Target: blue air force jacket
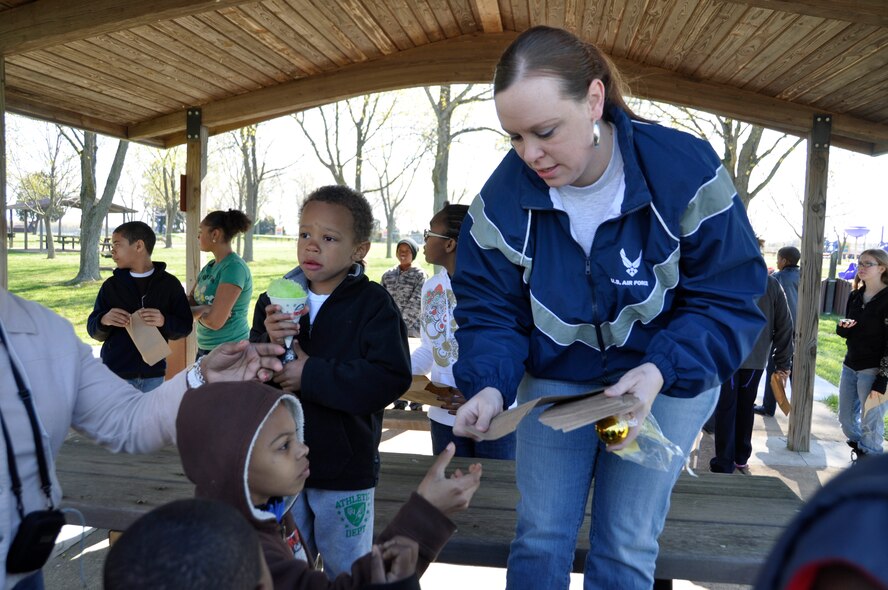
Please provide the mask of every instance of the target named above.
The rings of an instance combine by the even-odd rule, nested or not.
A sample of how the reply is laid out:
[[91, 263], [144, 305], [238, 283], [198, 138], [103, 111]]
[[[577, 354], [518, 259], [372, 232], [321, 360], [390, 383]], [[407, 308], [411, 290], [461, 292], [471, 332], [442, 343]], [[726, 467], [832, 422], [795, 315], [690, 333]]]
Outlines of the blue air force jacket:
[[742, 204], [725, 169], [709, 144], [697, 138], [654, 124], [632, 121], [621, 110], [611, 109], [607, 116], [616, 126], [623, 161], [626, 186], [621, 215], [600, 225], [589, 254], [571, 237], [568, 214], [553, 207], [548, 186], [512, 151], [505, 157], [472, 204], [460, 236], [453, 287], [459, 305], [455, 312], [460, 356], [454, 371], [458, 387], [469, 397], [488, 385], [497, 388], [504, 395], [504, 407], [511, 405], [524, 372], [540, 378], [577, 382], [614, 383], [622, 373], [647, 361], [657, 365], [664, 378], [663, 394], [689, 398], [726, 380], [746, 358], [765, 322], [755, 302], [765, 291], [767, 271]]

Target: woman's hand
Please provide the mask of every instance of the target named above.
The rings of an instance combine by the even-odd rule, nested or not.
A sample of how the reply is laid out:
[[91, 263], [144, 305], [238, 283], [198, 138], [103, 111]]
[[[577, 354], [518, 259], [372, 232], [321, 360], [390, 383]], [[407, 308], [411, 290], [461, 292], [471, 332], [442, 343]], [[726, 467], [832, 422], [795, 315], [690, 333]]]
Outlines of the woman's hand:
[[640, 400], [638, 404], [630, 410], [636, 421], [636, 425], [630, 428], [629, 434], [626, 439], [619, 444], [607, 446], [609, 451], [621, 450], [635, 440], [644, 421], [650, 412], [652, 406], [657, 395], [663, 387], [664, 380], [658, 368], [652, 363], [645, 363], [626, 372], [618, 382], [604, 390], [604, 395], [614, 397], [630, 393]]
[[503, 397], [498, 389], [491, 387], [485, 387], [458, 409], [456, 416], [456, 420], [453, 430], [456, 435], [468, 437], [474, 440], [481, 440], [476, 436], [468, 428], [482, 432], [487, 432], [492, 419], [503, 411]]
[[265, 309], [266, 317], [264, 321], [264, 325], [270, 341], [274, 343], [283, 344], [286, 336], [298, 336], [300, 328], [297, 315], [281, 312], [280, 306], [275, 304], [268, 304]]
[[282, 369], [282, 363], [277, 357], [284, 353], [283, 347], [275, 344], [251, 344], [247, 340], [225, 343], [212, 350], [204, 359], [200, 366], [206, 382], [237, 381], [258, 380], [262, 382], [268, 381], [274, 373]]

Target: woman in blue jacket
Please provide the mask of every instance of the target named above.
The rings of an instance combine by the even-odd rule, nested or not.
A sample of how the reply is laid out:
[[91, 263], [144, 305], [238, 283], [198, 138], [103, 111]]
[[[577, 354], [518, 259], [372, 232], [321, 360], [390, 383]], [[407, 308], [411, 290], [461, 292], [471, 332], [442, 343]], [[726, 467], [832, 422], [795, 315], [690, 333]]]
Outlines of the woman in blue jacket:
[[[459, 305], [455, 310], [460, 358], [455, 367], [456, 385], [471, 398], [458, 412], [454, 433], [469, 436], [467, 425], [485, 431], [491, 419], [518, 398], [520, 403], [552, 394], [577, 394], [605, 384], [605, 396], [633, 394], [641, 401], [632, 411], [640, 424], [653, 413], [665, 435], [687, 454], [697, 432], [716, 404], [719, 385], [740, 366], [765, 322], [755, 303], [766, 287], [766, 270], [742, 205], [728, 175], [710, 146], [696, 137], [639, 120], [624, 103], [617, 74], [598, 50], [563, 30], [537, 26], [520, 35], [504, 53], [495, 71], [494, 94], [498, 117], [514, 146], [474, 200], [462, 229], [453, 286]], [[591, 426], [561, 434], [537, 422], [538, 410], [519, 425], [516, 474], [520, 495], [517, 530], [508, 561], [507, 588], [566, 588], [578, 531], [593, 478], [595, 482], [589, 552], [585, 566], [586, 588], [650, 588], [670, 493], [682, 465], [677, 459], [666, 473], [646, 468], [612, 454], [636, 439], [638, 426], [623, 443], [605, 449]]]

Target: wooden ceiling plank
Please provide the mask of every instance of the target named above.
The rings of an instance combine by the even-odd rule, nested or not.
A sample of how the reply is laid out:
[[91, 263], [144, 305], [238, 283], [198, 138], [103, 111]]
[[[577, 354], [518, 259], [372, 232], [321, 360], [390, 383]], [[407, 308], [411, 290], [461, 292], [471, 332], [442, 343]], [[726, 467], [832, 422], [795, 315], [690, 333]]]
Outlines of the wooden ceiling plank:
[[726, 37], [698, 66], [692, 74], [694, 78], [722, 82], [727, 72], [732, 71], [730, 63], [739, 65], [750, 60], [757, 48], [753, 41], [755, 34], [769, 22], [775, 12], [756, 8], [747, 10], [728, 33]]
[[797, 14], [882, 27], [888, 27], [888, 4], [883, 0], [722, 0], [729, 2], [733, 2]]
[[378, 54], [369, 39], [355, 24], [352, 20], [344, 16], [342, 12], [328, 2], [323, 2], [323, 7], [318, 6], [310, 0], [275, 0], [275, 4], [285, 7], [289, 7], [289, 11], [297, 14], [305, 21], [316, 28], [320, 33], [326, 35], [330, 43], [337, 46], [352, 62], [360, 62], [365, 61]]
[[606, 7], [606, 0], [587, 0], [583, 13], [583, 17], [579, 36], [586, 41], [598, 45], [599, 40], [604, 20], [602, 17]]
[[472, 5], [479, 18], [482, 28], [485, 33], [497, 33], [503, 31], [503, 25], [498, 0], [471, 0]]
[[546, 0], [527, 0], [528, 11], [528, 15], [530, 22], [530, 26], [547, 25], [546, 4]]
[[15, 61], [7, 61], [7, 84], [9, 88], [25, 90], [30, 89], [39, 90], [47, 97], [55, 97], [57, 104], [81, 104], [85, 113], [90, 114], [90, 109], [100, 112], [109, 120], [119, 123], [129, 120], [138, 120], [155, 115], [152, 111], [140, 105], [118, 99], [113, 99], [100, 88], [81, 85], [71, 80], [62, 80], [57, 77], [33, 69], [22, 64], [25, 56], [17, 56]]
[[309, 60], [303, 60], [301, 72], [294, 72], [294, 63], [271, 50], [257, 51], [256, 39], [237, 25], [222, 12], [195, 16], [196, 20], [203, 25], [211, 27], [219, 36], [224, 47], [229, 50], [233, 49], [237, 51], [241, 59], [249, 63], [257, 62], [257, 67], [265, 67], [267, 73], [279, 82], [283, 82], [291, 79], [296, 76], [308, 75], [308, 73], [316, 71], [316, 67]]
[[844, 69], [841, 76], [835, 77], [819, 84], [812, 85], [808, 91], [800, 95], [799, 100], [805, 104], [820, 105], [834, 105], [837, 101], [836, 94], [841, 91], [846, 85], [867, 80], [876, 72], [884, 72], [888, 67], [888, 51], [880, 51], [871, 54], [854, 65]]
[[583, 19], [582, 9], [584, 4], [583, 0], [567, 0], [564, 7], [565, 14], [563, 27], [576, 35], [580, 35]]
[[[95, 131], [107, 136], [126, 139], [126, 127], [80, 113], [44, 104], [25, 93], [7, 89], [6, 94], [6, 107], [8, 112], [23, 116], [37, 118], [41, 120], [66, 126]], [[158, 146], [164, 145], [156, 141], [144, 141], [143, 143]]]
[[240, 4], [245, 0], [141, 0], [137, 2], [129, 0], [93, 0], [89, 2], [66, 0], [39, 0], [4, 11], [0, 24], [0, 54], [10, 55], [47, 47], [176, 18]]
[[[793, 15], [793, 19], [785, 31], [769, 39], [765, 39], [765, 43], [754, 58], [743, 68], [733, 73], [727, 81], [731, 84], [740, 87], [745, 87], [752, 81], [777, 64], [783, 64], [790, 63], [796, 56], [793, 51], [799, 44], [807, 44], [812, 35], [822, 27], [829, 22], [819, 18]], [[775, 11], [775, 15], [786, 14]]]
[[501, 20], [502, 24], [505, 31], [512, 31], [517, 30], [515, 24], [512, 12], [512, 3], [508, 0], [504, 0], [501, 7], [500, 6]]
[[878, 103], [882, 106], [886, 104], [885, 98], [888, 94], [888, 70], [884, 70], [881, 76], [872, 76], [844, 87], [832, 97], [835, 101], [834, 108], [840, 112], [853, 112], [857, 113], [858, 109], [863, 109], [868, 105]]
[[334, 45], [312, 27], [304, 25], [294, 29], [291, 24], [299, 24], [300, 19], [292, 18], [285, 22], [278, 15], [277, 11], [271, 10], [264, 3], [247, 5], [229, 10], [229, 17], [237, 16], [244, 29], [249, 31], [268, 48], [294, 63], [300, 63], [304, 60], [311, 62], [318, 72], [348, 64], [350, 60]]
[[[229, 30], [233, 28], [228, 20], [215, 13], [212, 19], [206, 19], [202, 17], [189, 17], [175, 20], [176, 24], [187, 30], [196, 43], [207, 44], [217, 48], [226, 57], [221, 63], [225, 63], [230, 59], [235, 60], [238, 68], [245, 67], [254, 71], [256, 77], [278, 83], [286, 79], [282, 73], [283, 60], [278, 56], [273, 56], [276, 63], [272, 64], [227, 36], [224, 30]], [[262, 82], [263, 86], [269, 84]]]
[[597, 40], [595, 44], [609, 55], [613, 55], [613, 50], [622, 20], [623, 11], [625, 7], [623, 0], [607, 0], [602, 17], [602, 26]]
[[405, 0], [386, 0], [391, 7], [391, 11], [394, 17], [410, 39], [412, 46], [424, 45], [432, 42], [426, 33], [423, 25], [418, 18], [411, 6], [412, 2], [408, 2]]
[[743, 16], [745, 7], [737, 5], [712, 2], [716, 9], [709, 15], [709, 19], [702, 27], [692, 46], [688, 48], [680, 63], [676, 64], [674, 69], [686, 75], [693, 75], [696, 71], [710, 56], [712, 47], [719, 47], [724, 43], [729, 43], [731, 38], [727, 37]]
[[361, 0], [371, 18], [388, 38], [393, 42], [397, 49], [401, 51], [415, 47], [406, 31], [402, 27], [398, 20], [393, 14], [388, 2], [385, 0]]
[[481, 31], [481, 26], [472, 8], [469, 4], [469, 0], [449, 0], [448, 3], [455, 22], [457, 23], [461, 34], [473, 34]]
[[624, 4], [620, 25], [614, 40], [610, 54], [624, 57], [628, 55], [631, 47], [641, 24], [644, 18], [646, 10], [646, 0], [626, 0]]
[[528, 3], [529, 0], [509, 0], [514, 23], [511, 30], [518, 31], [524, 30], [530, 27]]
[[[181, 84], [175, 84], [174, 80], [155, 70], [147, 68], [134, 59], [123, 58], [118, 54], [106, 49], [108, 44], [103, 42], [101, 46], [93, 41], [76, 41], [51, 50], [62, 55], [70, 51], [82, 55], [88, 56], [91, 64], [98, 68], [104, 68], [115, 71], [117, 75], [132, 84], [134, 89], [143, 88], [163, 95], [171, 99], [182, 101], [188, 104], [193, 104], [202, 94], [192, 90], [188, 86]], [[102, 41], [108, 38], [98, 38]]]
[[12, 59], [18, 64], [56, 79], [61, 75], [65, 76], [64, 81], [59, 80], [62, 87], [72, 81], [82, 87], [95, 88], [101, 88], [103, 93], [123, 101], [139, 105], [147, 110], [157, 113], [167, 112], [179, 106], [177, 101], [165, 99], [161, 96], [152, 95], [145, 93], [133, 92], [133, 88], [124, 81], [112, 76], [110, 72], [84, 66], [80, 64], [53, 54], [46, 50], [42, 50], [16, 56]]
[[214, 72], [209, 65], [198, 63], [189, 60], [187, 55], [174, 39], [167, 38], [149, 27], [141, 27], [136, 29], [112, 33], [111, 35], [140, 53], [149, 56], [177, 77], [187, 77], [192, 80], [192, 84], [204, 88], [204, 92], [209, 96], [243, 92], [241, 88], [224, 75]]
[[411, 3], [416, 17], [422, 24], [425, 33], [429, 39], [429, 42], [433, 43], [444, 40], [446, 37], [443, 29], [437, 20], [431, 8], [426, 0], [415, 0]]
[[642, 63], [650, 61], [657, 63], [662, 63], [668, 52], [672, 48], [679, 36], [684, 34], [685, 28], [694, 13], [694, 7], [697, 3], [696, 0], [674, 0], [667, 9], [655, 33], [646, 45], [633, 46], [629, 56], [635, 61]]
[[[236, 124], [243, 120], [270, 118], [357, 95], [418, 85], [430, 85], [446, 83], [489, 82], [492, 76], [493, 67], [506, 46], [516, 36], [510, 33], [467, 36], [421, 47], [335, 71], [203, 105], [203, 121], [211, 130], [222, 125]], [[151, 137], [158, 138], [179, 132], [184, 126], [184, 114], [176, 112], [132, 126], [129, 131], [133, 138]]]
[[[358, 41], [341, 29], [338, 21], [333, 20], [335, 16], [335, 11], [320, 11], [310, 2], [301, 2], [296, 7], [294, 2], [283, 0], [267, 0], [263, 3], [299, 35], [309, 40], [338, 65], [357, 62], [365, 61], [369, 58], [358, 45]], [[337, 58], [333, 59], [334, 54]]]
[[567, 8], [564, 0], [547, 0], [543, 3], [545, 7], [544, 12], [544, 23], [549, 26], [560, 28], [566, 28], [565, 25]]
[[660, 61], [654, 63], [652, 59], [647, 60], [654, 65], [658, 65], [672, 71], [678, 71], [685, 60], [698, 44], [700, 38], [710, 31], [710, 25], [714, 26], [714, 23], [721, 5], [713, 2], [697, 3], [685, 26], [678, 36], [675, 43], [665, 51], [657, 55], [662, 56]]
[[[251, 16], [255, 13], [250, 8], [258, 8], [258, 5], [253, 5], [222, 10], [218, 13], [232, 25], [232, 29], [238, 35], [240, 43], [254, 54], [262, 57], [266, 55], [275, 56], [275, 60], [284, 63], [280, 68], [282, 80], [298, 76], [317, 74], [324, 70], [324, 66], [330, 67], [333, 63], [315, 49], [305, 44], [303, 48], [304, 53], [293, 49], [279, 37], [267, 28], [266, 23], [260, 23]], [[291, 30], [288, 34], [293, 35]]]
[[392, 40], [381, 31], [372, 17], [357, 0], [338, 0], [342, 9], [362, 32], [374, 45], [379, 52], [383, 55], [390, 55], [397, 52], [397, 47]]
[[655, 42], [661, 30], [671, 14], [675, 0], [650, 0], [647, 5], [623, 55], [635, 61], [644, 62], [642, 55], [647, 54]]
[[445, 37], [449, 39], [461, 36], [461, 30], [451, 10], [447, 0], [427, 0], [430, 8], [436, 20], [444, 31]]
[[775, 96], [784, 100], [792, 100], [812, 93], [816, 96], [818, 94], [817, 87], [828, 84], [829, 81], [841, 77], [844, 73], [857, 65], [860, 61], [865, 60], [871, 56], [888, 56], [888, 29], [873, 29], [872, 33], [812, 71], [802, 80], [785, 88]]
[[[152, 28], [177, 39], [182, 44], [186, 46], [199, 55], [206, 58], [204, 63], [215, 63], [224, 68], [233, 81], [245, 89], [254, 89], [258, 87], [277, 83], [276, 79], [238, 58], [235, 54], [225, 51], [216, 44], [210, 42], [198, 34], [192, 29], [196, 22], [191, 18], [154, 24]], [[203, 29], [206, 27], [197, 27]]]

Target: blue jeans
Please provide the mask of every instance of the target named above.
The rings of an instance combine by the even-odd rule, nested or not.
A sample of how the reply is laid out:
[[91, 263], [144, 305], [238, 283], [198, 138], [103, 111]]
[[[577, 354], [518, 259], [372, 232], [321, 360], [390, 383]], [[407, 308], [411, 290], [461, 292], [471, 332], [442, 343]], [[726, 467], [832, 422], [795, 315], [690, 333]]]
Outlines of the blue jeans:
[[126, 381], [142, 392], [148, 392], [162, 385], [164, 381], [164, 377], [155, 377], [143, 378], [139, 378], [127, 379]]
[[45, 590], [44, 581], [42, 571], [37, 571], [17, 583], [13, 588], [13, 590]]
[[883, 419], [885, 408], [884, 404], [871, 410], [863, 418], [862, 411], [867, 398], [872, 389], [878, 369], [874, 368], [856, 371], [843, 364], [839, 387], [839, 419], [843, 432], [848, 439], [857, 443], [866, 453], [881, 454], [884, 431], [884, 424]]
[[453, 428], [430, 419], [433, 455], [439, 455], [449, 443], [453, 442], [455, 446], [455, 456], [460, 457], [495, 459], [515, 460], [516, 434], [512, 433], [497, 440], [477, 442], [469, 438], [453, 435]]
[[375, 489], [341, 491], [306, 488], [299, 495], [291, 511], [304, 542], [311, 553], [320, 554], [323, 559], [325, 573], [331, 580], [341, 573], [349, 573], [354, 561], [371, 551], [373, 538]]
[[[568, 587], [578, 531], [583, 521], [586, 504], [593, 478], [595, 482], [588, 553], [585, 564], [585, 589], [602, 588], [627, 590], [652, 588], [658, 549], [657, 540], [665, 522], [671, 491], [683, 465], [678, 459], [674, 461], [668, 473], [646, 468], [605, 451], [591, 425], [564, 434], [538, 422], [540, 408], [530, 413], [519, 425], [516, 464], [516, 478], [520, 495], [516, 536], [512, 543], [508, 562], [507, 589], [564, 589]], [[657, 396], [652, 411], [666, 437], [680, 447], [687, 456], [698, 432], [717, 403], [718, 388], [712, 388], [691, 399], [672, 398], [662, 394]], [[588, 384], [551, 381], [525, 377], [518, 389], [518, 402], [522, 403], [541, 396], [575, 394], [591, 389]]]

